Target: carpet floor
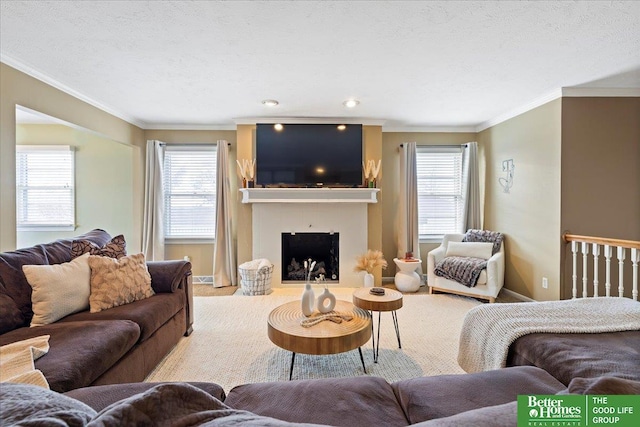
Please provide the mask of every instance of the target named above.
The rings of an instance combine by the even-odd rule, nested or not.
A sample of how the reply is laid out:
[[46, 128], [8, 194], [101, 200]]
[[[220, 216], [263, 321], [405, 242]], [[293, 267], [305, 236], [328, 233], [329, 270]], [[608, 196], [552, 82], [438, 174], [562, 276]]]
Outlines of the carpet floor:
[[[300, 288], [278, 288], [269, 296], [244, 296], [194, 297], [194, 330], [191, 336], [183, 338], [146, 379], [150, 382], [167, 381], [206, 381], [218, 383], [228, 392], [233, 387], [244, 383], [288, 380], [291, 353], [274, 345], [267, 336], [267, 319], [271, 310], [284, 303], [299, 299]], [[379, 359], [378, 363], [373, 363], [371, 339], [362, 349], [368, 375], [383, 377], [390, 382], [421, 376], [464, 373], [457, 363], [458, 340], [463, 319], [468, 310], [481, 303], [471, 298], [449, 295], [412, 294], [403, 296], [403, 308], [397, 311], [402, 347], [398, 348], [390, 312], [383, 312]], [[364, 376], [358, 352], [354, 351], [324, 356], [297, 354], [292, 379]], [[350, 301], [353, 289], [333, 287], [332, 291], [338, 299]]]

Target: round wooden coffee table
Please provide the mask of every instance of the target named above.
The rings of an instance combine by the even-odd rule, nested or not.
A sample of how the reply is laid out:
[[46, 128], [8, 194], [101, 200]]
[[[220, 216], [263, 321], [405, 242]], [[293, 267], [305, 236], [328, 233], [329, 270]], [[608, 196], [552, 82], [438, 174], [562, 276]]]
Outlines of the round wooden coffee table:
[[[366, 373], [362, 352], [360, 347], [368, 341], [371, 336], [372, 326], [371, 318], [368, 312], [346, 301], [337, 300], [334, 311], [353, 315], [353, 320], [339, 323], [326, 320], [309, 327], [300, 326], [300, 320], [309, 319], [302, 314], [300, 301], [296, 300], [282, 305], [271, 311], [268, 318], [268, 335], [270, 340], [279, 347], [292, 352], [292, 356], [289, 379], [291, 380], [296, 353], [319, 355], [335, 354], [358, 349], [363, 368]], [[319, 316], [320, 312], [315, 312], [310, 318]]]
[[403, 296], [401, 292], [391, 289], [385, 288], [385, 294], [381, 296], [370, 294], [370, 288], [366, 288], [359, 288], [354, 291], [353, 296], [353, 303], [360, 308], [371, 311], [373, 316], [373, 311], [378, 311], [378, 321], [377, 340], [373, 328], [373, 321], [371, 322], [374, 363], [377, 363], [379, 352], [380, 329], [381, 311], [391, 311], [393, 321], [399, 348], [402, 348], [401, 343], [398, 323], [396, 310], [400, 309], [403, 305]]

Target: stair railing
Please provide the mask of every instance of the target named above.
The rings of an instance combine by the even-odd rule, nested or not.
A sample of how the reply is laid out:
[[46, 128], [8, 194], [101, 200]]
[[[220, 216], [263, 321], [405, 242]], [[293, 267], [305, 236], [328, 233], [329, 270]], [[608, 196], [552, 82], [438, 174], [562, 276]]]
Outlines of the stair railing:
[[630, 260], [632, 264], [632, 298], [638, 301], [638, 264], [640, 260], [640, 241], [635, 241], [568, 234], [564, 234], [563, 238], [566, 243], [571, 243], [572, 261], [572, 298], [578, 298], [578, 274], [577, 267], [578, 251], [582, 256], [582, 298], [588, 297], [588, 257], [590, 249], [593, 257], [593, 296], [599, 296], [599, 257], [603, 248], [602, 254], [605, 259], [605, 279], [604, 288], [606, 297], [611, 297], [611, 260], [616, 247], [615, 253], [618, 264], [618, 297], [624, 297], [624, 264], [628, 248], [630, 251]]

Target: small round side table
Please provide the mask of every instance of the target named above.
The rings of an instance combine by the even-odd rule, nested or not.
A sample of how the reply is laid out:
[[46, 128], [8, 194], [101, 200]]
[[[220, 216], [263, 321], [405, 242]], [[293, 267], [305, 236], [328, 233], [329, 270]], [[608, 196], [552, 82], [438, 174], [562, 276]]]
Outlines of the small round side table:
[[[392, 289], [385, 289], [385, 295], [374, 295], [369, 292], [370, 288], [357, 288], [353, 294], [353, 304], [357, 307], [371, 312], [372, 318], [371, 326], [374, 363], [378, 362], [380, 335], [381, 311], [391, 311], [393, 321], [399, 348], [402, 348], [401, 343], [398, 323], [396, 310], [400, 309], [403, 304], [403, 297], [402, 293]], [[378, 311], [378, 318], [377, 339], [374, 332], [373, 311]]]

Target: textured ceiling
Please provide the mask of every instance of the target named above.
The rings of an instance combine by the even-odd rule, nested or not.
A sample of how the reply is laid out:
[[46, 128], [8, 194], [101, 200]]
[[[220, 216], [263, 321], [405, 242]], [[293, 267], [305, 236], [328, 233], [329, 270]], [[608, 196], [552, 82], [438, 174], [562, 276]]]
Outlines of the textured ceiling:
[[[425, 2], [337, 2], [211, 1], [207, 2], [7, 1], [0, 2], [0, 60], [35, 75], [143, 127], [233, 125], [237, 119], [259, 117], [325, 117], [384, 120], [387, 127], [476, 126], [564, 87], [640, 88], [640, 2], [603, 1]], [[348, 111], [341, 103], [349, 97], [357, 98], [361, 105]], [[281, 105], [271, 109], [260, 104], [263, 99], [277, 99]]]

